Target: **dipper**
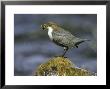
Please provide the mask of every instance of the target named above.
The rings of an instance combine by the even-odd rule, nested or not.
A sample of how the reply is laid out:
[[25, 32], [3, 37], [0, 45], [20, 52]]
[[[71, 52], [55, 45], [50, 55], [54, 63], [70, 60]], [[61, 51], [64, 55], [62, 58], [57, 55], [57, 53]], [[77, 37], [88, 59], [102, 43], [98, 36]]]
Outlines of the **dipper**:
[[70, 33], [70, 32], [62, 28], [59, 24], [52, 22], [48, 22], [48, 23], [41, 25], [41, 28], [44, 30], [48, 30], [48, 35], [51, 40], [56, 44], [62, 47], [64, 47], [64, 53], [62, 55], [63, 58], [65, 54], [68, 50], [68, 49], [75, 48], [75, 47], [78, 48], [78, 45], [86, 41], [90, 41], [86, 39], [82, 39], [78, 38]]

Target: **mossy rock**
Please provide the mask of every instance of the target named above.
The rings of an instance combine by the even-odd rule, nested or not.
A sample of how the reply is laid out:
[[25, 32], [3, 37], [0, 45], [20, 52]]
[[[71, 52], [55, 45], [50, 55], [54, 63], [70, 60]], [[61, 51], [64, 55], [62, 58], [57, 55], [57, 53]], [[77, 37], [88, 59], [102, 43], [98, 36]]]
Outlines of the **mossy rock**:
[[95, 75], [91, 72], [87, 70], [80, 68], [75, 67], [75, 63], [74, 65], [70, 60], [70, 59], [62, 57], [54, 57], [50, 59], [48, 60], [50, 61], [45, 62], [47, 63], [42, 64], [37, 68], [35, 72], [35, 76], [92, 76]]

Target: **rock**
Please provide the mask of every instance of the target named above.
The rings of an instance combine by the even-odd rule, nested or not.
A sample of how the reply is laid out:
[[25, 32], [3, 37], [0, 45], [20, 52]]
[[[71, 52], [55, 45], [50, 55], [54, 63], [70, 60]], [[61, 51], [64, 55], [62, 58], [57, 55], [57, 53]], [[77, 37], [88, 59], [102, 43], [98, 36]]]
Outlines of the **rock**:
[[38, 76], [93, 76], [96, 74], [82, 68], [75, 67], [75, 64], [71, 62], [69, 58], [59, 57], [52, 57], [54, 58], [50, 58], [49, 61], [45, 62], [47, 63], [42, 64], [35, 70], [35, 74], [33, 75]]

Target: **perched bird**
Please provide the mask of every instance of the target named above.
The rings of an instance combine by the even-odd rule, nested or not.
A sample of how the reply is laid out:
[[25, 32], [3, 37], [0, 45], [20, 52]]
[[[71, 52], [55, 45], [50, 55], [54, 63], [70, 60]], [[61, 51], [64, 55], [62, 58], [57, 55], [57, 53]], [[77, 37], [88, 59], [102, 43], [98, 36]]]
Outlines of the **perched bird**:
[[41, 25], [41, 28], [44, 30], [48, 30], [48, 35], [51, 40], [56, 44], [60, 46], [64, 47], [64, 53], [62, 55], [64, 58], [65, 53], [69, 50], [67, 49], [76, 48], [74, 47], [78, 48], [78, 45], [83, 42], [88, 41], [87, 39], [82, 39], [78, 38], [73, 35], [68, 31], [62, 28], [59, 24], [52, 22], [48, 22], [48, 23]]

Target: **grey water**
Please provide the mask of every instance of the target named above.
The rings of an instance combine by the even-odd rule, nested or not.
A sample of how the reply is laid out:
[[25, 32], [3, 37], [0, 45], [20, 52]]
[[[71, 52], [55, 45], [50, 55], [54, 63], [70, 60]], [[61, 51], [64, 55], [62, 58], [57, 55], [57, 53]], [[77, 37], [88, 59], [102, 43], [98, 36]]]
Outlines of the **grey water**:
[[68, 51], [66, 55], [77, 67], [80, 67], [91, 71], [96, 73], [97, 71], [97, 15], [95, 14], [53, 14], [15, 14], [14, 17], [14, 75], [17, 76], [32, 76], [35, 70], [41, 63], [45, 63], [50, 58], [63, 53], [63, 48], [53, 43], [49, 38], [47, 32], [42, 30], [40, 26], [45, 23], [52, 21], [62, 25], [63, 28], [69, 31], [74, 35], [80, 38], [89, 39], [90, 41], [80, 44], [78, 48], [74, 48]]

